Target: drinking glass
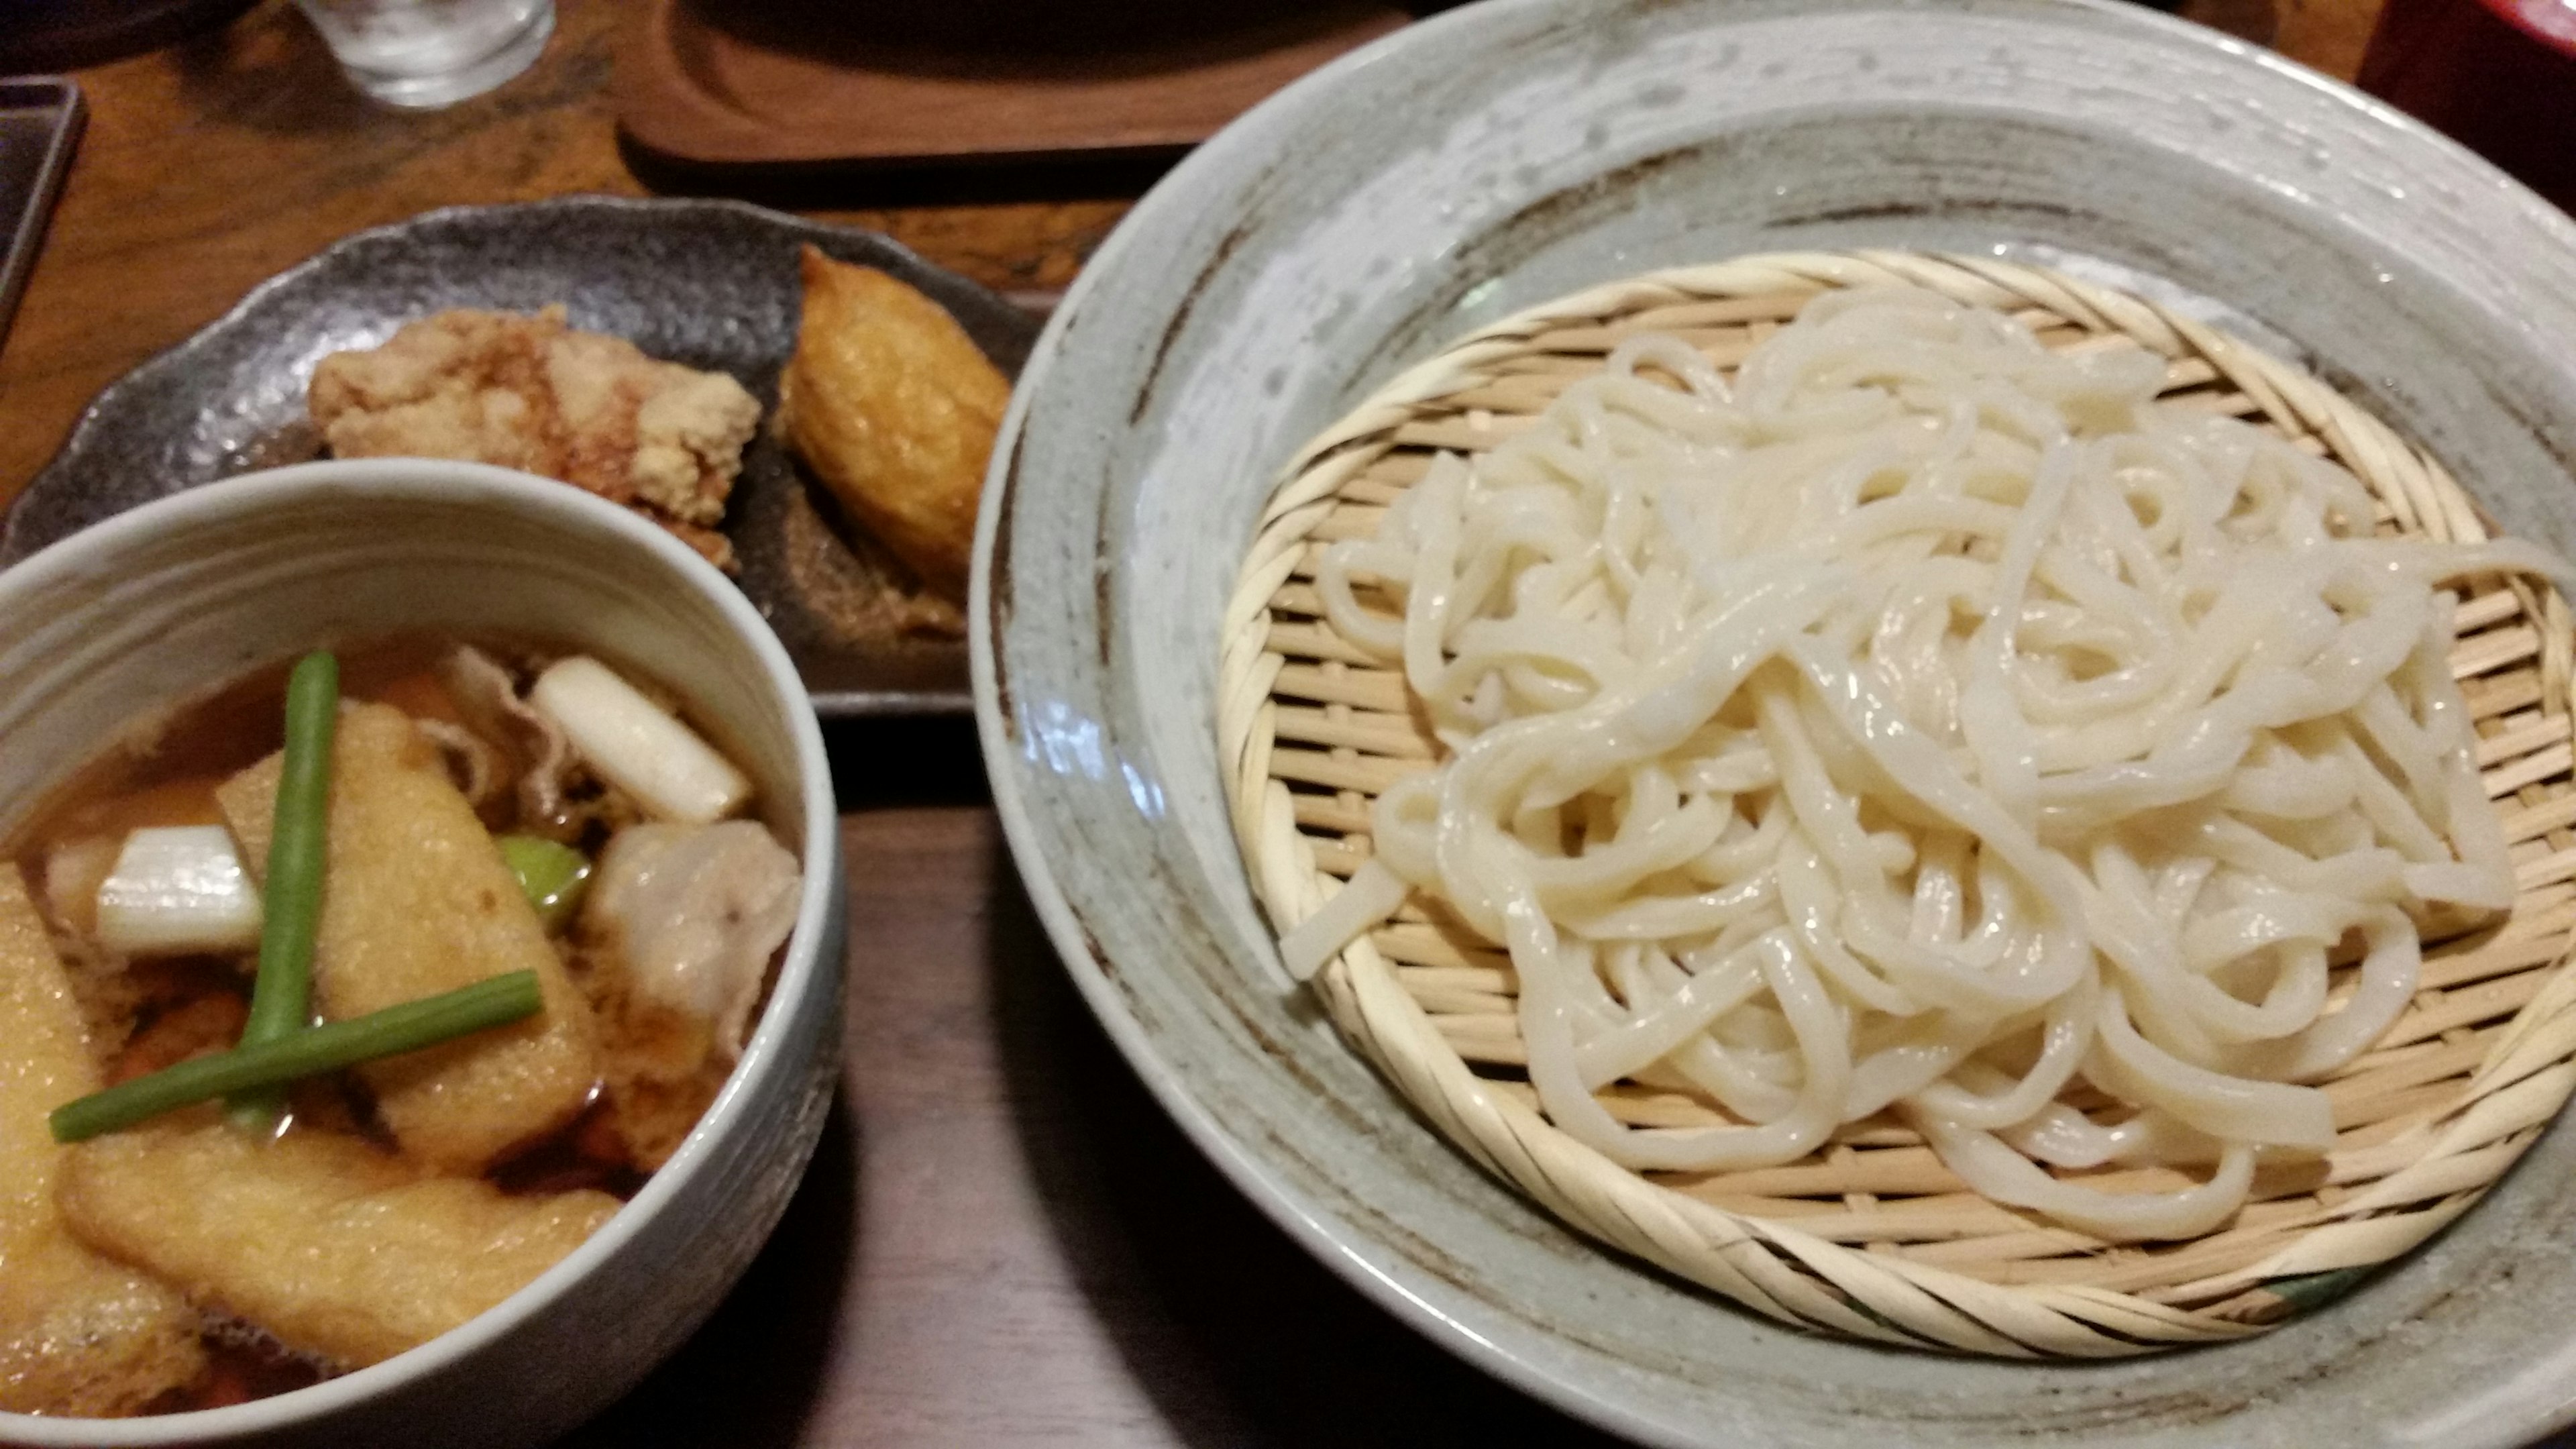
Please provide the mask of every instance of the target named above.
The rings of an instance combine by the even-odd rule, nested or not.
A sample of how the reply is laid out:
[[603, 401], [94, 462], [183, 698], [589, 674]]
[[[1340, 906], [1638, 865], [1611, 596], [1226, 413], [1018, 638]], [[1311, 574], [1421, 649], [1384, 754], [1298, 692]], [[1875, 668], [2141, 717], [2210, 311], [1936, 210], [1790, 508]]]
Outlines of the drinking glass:
[[366, 95], [391, 106], [432, 109], [487, 91], [525, 70], [538, 56], [554, 26], [554, 0], [297, 0], [353, 83]]

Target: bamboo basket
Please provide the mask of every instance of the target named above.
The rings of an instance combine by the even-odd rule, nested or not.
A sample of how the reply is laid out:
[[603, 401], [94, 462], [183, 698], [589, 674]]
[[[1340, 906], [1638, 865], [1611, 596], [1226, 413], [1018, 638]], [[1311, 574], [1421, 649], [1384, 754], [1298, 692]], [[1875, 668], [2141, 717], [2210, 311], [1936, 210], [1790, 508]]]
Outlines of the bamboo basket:
[[[1787, 1166], [1728, 1173], [1638, 1173], [1615, 1164], [1549, 1124], [1523, 1077], [1508, 957], [1416, 897], [1395, 919], [1349, 947], [1314, 982], [1340, 1032], [1459, 1150], [1578, 1230], [1783, 1323], [1891, 1344], [2014, 1357], [2111, 1357], [2252, 1335], [2336, 1294], [2459, 1216], [2519, 1157], [2576, 1087], [2576, 976], [2565, 965], [2576, 920], [2576, 782], [2571, 782], [2571, 618], [2558, 594], [2517, 581], [2473, 593], [2460, 608], [2454, 666], [2477, 725], [2479, 766], [2504, 815], [2520, 896], [2506, 923], [2427, 947], [2420, 993], [2378, 1045], [2325, 1082], [2339, 1136], [2323, 1158], [2266, 1165], [2246, 1206], [2217, 1230], [2185, 1242], [2117, 1246], [1973, 1193], [1911, 1131], [1878, 1118], [1845, 1127], [1825, 1149]], [[1476, 333], [1400, 376], [1300, 451], [1264, 512], [1224, 620], [1217, 728], [1238, 838], [1259, 896], [1282, 933], [1310, 914], [1368, 856], [1369, 802], [1392, 781], [1431, 765], [1439, 749], [1409, 706], [1405, 682], [1327, 626], [1309, 580], [1323, 545], [1367, 532], [1437, 451], [1490, 448], [1635, 330], [1674, 332], [1727, 369], [1824, 289], [1904, 281], [2018, 316], [2049, 346], [2072, 350], [2138, 343], [2168, 359], [2166, 398], [2251, 419], [2351, 469], [2379, 500], [2383, 529], [2464, 541], [2487, 536], [2477, 508], [2437, 462], [2301, 370], [2149, 301], [2049, 271], [1978, 258], [1859, 252], [1762, 256], [1622, 280], [1541, 306]], [[1723, 1121], [1691, 1098], [1618, 1083], [1600, 1098], [1631, 1124], [1680, 1126]], [[2094, 1184], [2139, 1191], [2183, 1185], [2182, 1174], [2135, 1168]]]

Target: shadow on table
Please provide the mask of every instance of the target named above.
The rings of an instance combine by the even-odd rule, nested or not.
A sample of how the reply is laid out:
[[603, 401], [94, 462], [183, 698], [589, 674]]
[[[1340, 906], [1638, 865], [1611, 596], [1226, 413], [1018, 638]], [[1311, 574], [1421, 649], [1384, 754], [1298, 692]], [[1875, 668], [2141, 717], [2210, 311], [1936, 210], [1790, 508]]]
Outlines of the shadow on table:
[[838, 810], [845, 815], [864, 810], [922, 806], [989, 804], [990, 794], [973, 720], [960, 716], [893, 716], [824, 720], [822, 726]]
[[587, 1424], [557, 1442], [556, 1449], [700, 1449], [704, 1446], [781, 1446], [795, 1443], [823, 1384], [857, 1229], [859, 1160], [853, 1116], [844, 1098], [836, 1095], [808, 1170], [767, 1244], [707, 1323], [639, 1387]]
[[1025, 1155], [1053, 1229], [1097, 1318], [1178, 1441], [1200, 1446], [1522, 1446], [1608, 1446], [1616, 1442], [1475, 1371], [1403, 1325], [1341, 1281], [1263, 1216], [1186, 1140], [1119, 1057], [1058, 965], [1007, 858], [1001, 856], [993, 889], [992, 1010]]
[[1178, 161], [1178, 151], [948, 166], [864, 167], [841, 162], [706, 164], [660, 154], [620, 132], [616, 140], [620, 158], [637, 181], [659, 196], [720, 196], [785, 210], [815, 210], [971, 206], [1129, 199], [1141, 196]]

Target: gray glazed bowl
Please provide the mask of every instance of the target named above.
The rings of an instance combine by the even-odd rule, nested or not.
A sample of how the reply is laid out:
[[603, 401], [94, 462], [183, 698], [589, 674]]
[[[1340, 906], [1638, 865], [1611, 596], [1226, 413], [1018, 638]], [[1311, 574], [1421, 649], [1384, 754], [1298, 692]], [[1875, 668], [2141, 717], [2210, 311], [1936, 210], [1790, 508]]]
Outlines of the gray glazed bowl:
[[154, 709], [321, 642], [400, 629], [532, 632], [646, 666], [685, 698], [759, 786], [769, 821], [801, 855], [805, 890], [771, 998], [734, 1074], [676, 1155], [590, 1240], [502, 1304], [418, 1349], [307, 1389], [222, 1409], [119, 1421], [0, 1415], [0, 1444], [57, 1446], [260, 1445], [471, 1446], [544, 1442], [628, 1390], [707, 1316], [759, 1249], [796, 1186], [824, 1120], [839, 1056], [845, 907], [834, 799], [819, 729], [794, 665], [740, 591], [683, 545], [624, 510], [557, 483], [482, 465], [394, 458], [301, 465], [192, 489], [121, 514], [0, 573], [0, 831], [6, 831], [116, 733]]
[[2576, 1416], [2576, 1135], [2561, 1128], [2449, 1234], [2339, 1304], [2249, 1343], [2096, 1366], [2041, 1366], [1904, 1354], [1785, 1332], [1578, 1239], [1449, 1150], [1288, 988], [1234, 850], [1212, 737], [1219, 616], [1257, 511], [1292, 449], [1397, 370], [1479, 323], [1579, 286], [1652, 268], [1764, 250], [1890, 246], [2029, 257], [2157, 292], [2298, 354], [2441, 455], [2504, 524], [2567, 551], [2576, 527], [2576, 226], [2455, 146], [2348, 90], [2228, 38], [2124, 6], [2069, 0], [1491, 0], [1418, 24], [1293, 86], [1198, 151], [1149, 196], [1088, 267], [1029, 362], [987, 486], [974, 605], [975, 688], [996, 793], [1024, 878], [1072, 974], [1137, 1070], [1209, 1155], [1290, 1232], [1376, 1300], [1467, 1358], [1582, 1416], [1652, 1443], [1707, 1446], [2190, 1445], [2508, 1445]]

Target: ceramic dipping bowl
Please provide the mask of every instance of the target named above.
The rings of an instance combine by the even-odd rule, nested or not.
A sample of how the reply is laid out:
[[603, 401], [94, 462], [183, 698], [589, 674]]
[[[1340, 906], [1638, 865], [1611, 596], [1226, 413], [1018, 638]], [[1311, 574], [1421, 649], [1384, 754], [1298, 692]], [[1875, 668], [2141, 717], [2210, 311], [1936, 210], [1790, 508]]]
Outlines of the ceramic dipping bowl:
[[216, 1410], [117, 1420], [0, 1415], [0, 1443], [37, 1446], [258, 1445], [458, 1446], [544, 1443], [620, 1396], [703, 1321], [762, 1244], [794, 1190], [826, 1116], [840, 1042], [844, 905], [831, 781], [816, 720], [791, 661], [738, 589], [684, 546], [626, 511], [554, 482], [474, 464], [392, 459], [308, 464], [245, 476], [148, 503], [65, 540], [0, 574], [0, 831], [13, 826], [123, 728], [257, 667], [337, 639], [414, 630], [528, 634], [641, 665], [689, 702], [694, 717], [755, 780], [770, 825], [801, 858], [803, 897], [767, 1006], [730, 1079], [677, 1153], [585, 1244], [496, 1307], [417, 1349], [312, 1387]]

